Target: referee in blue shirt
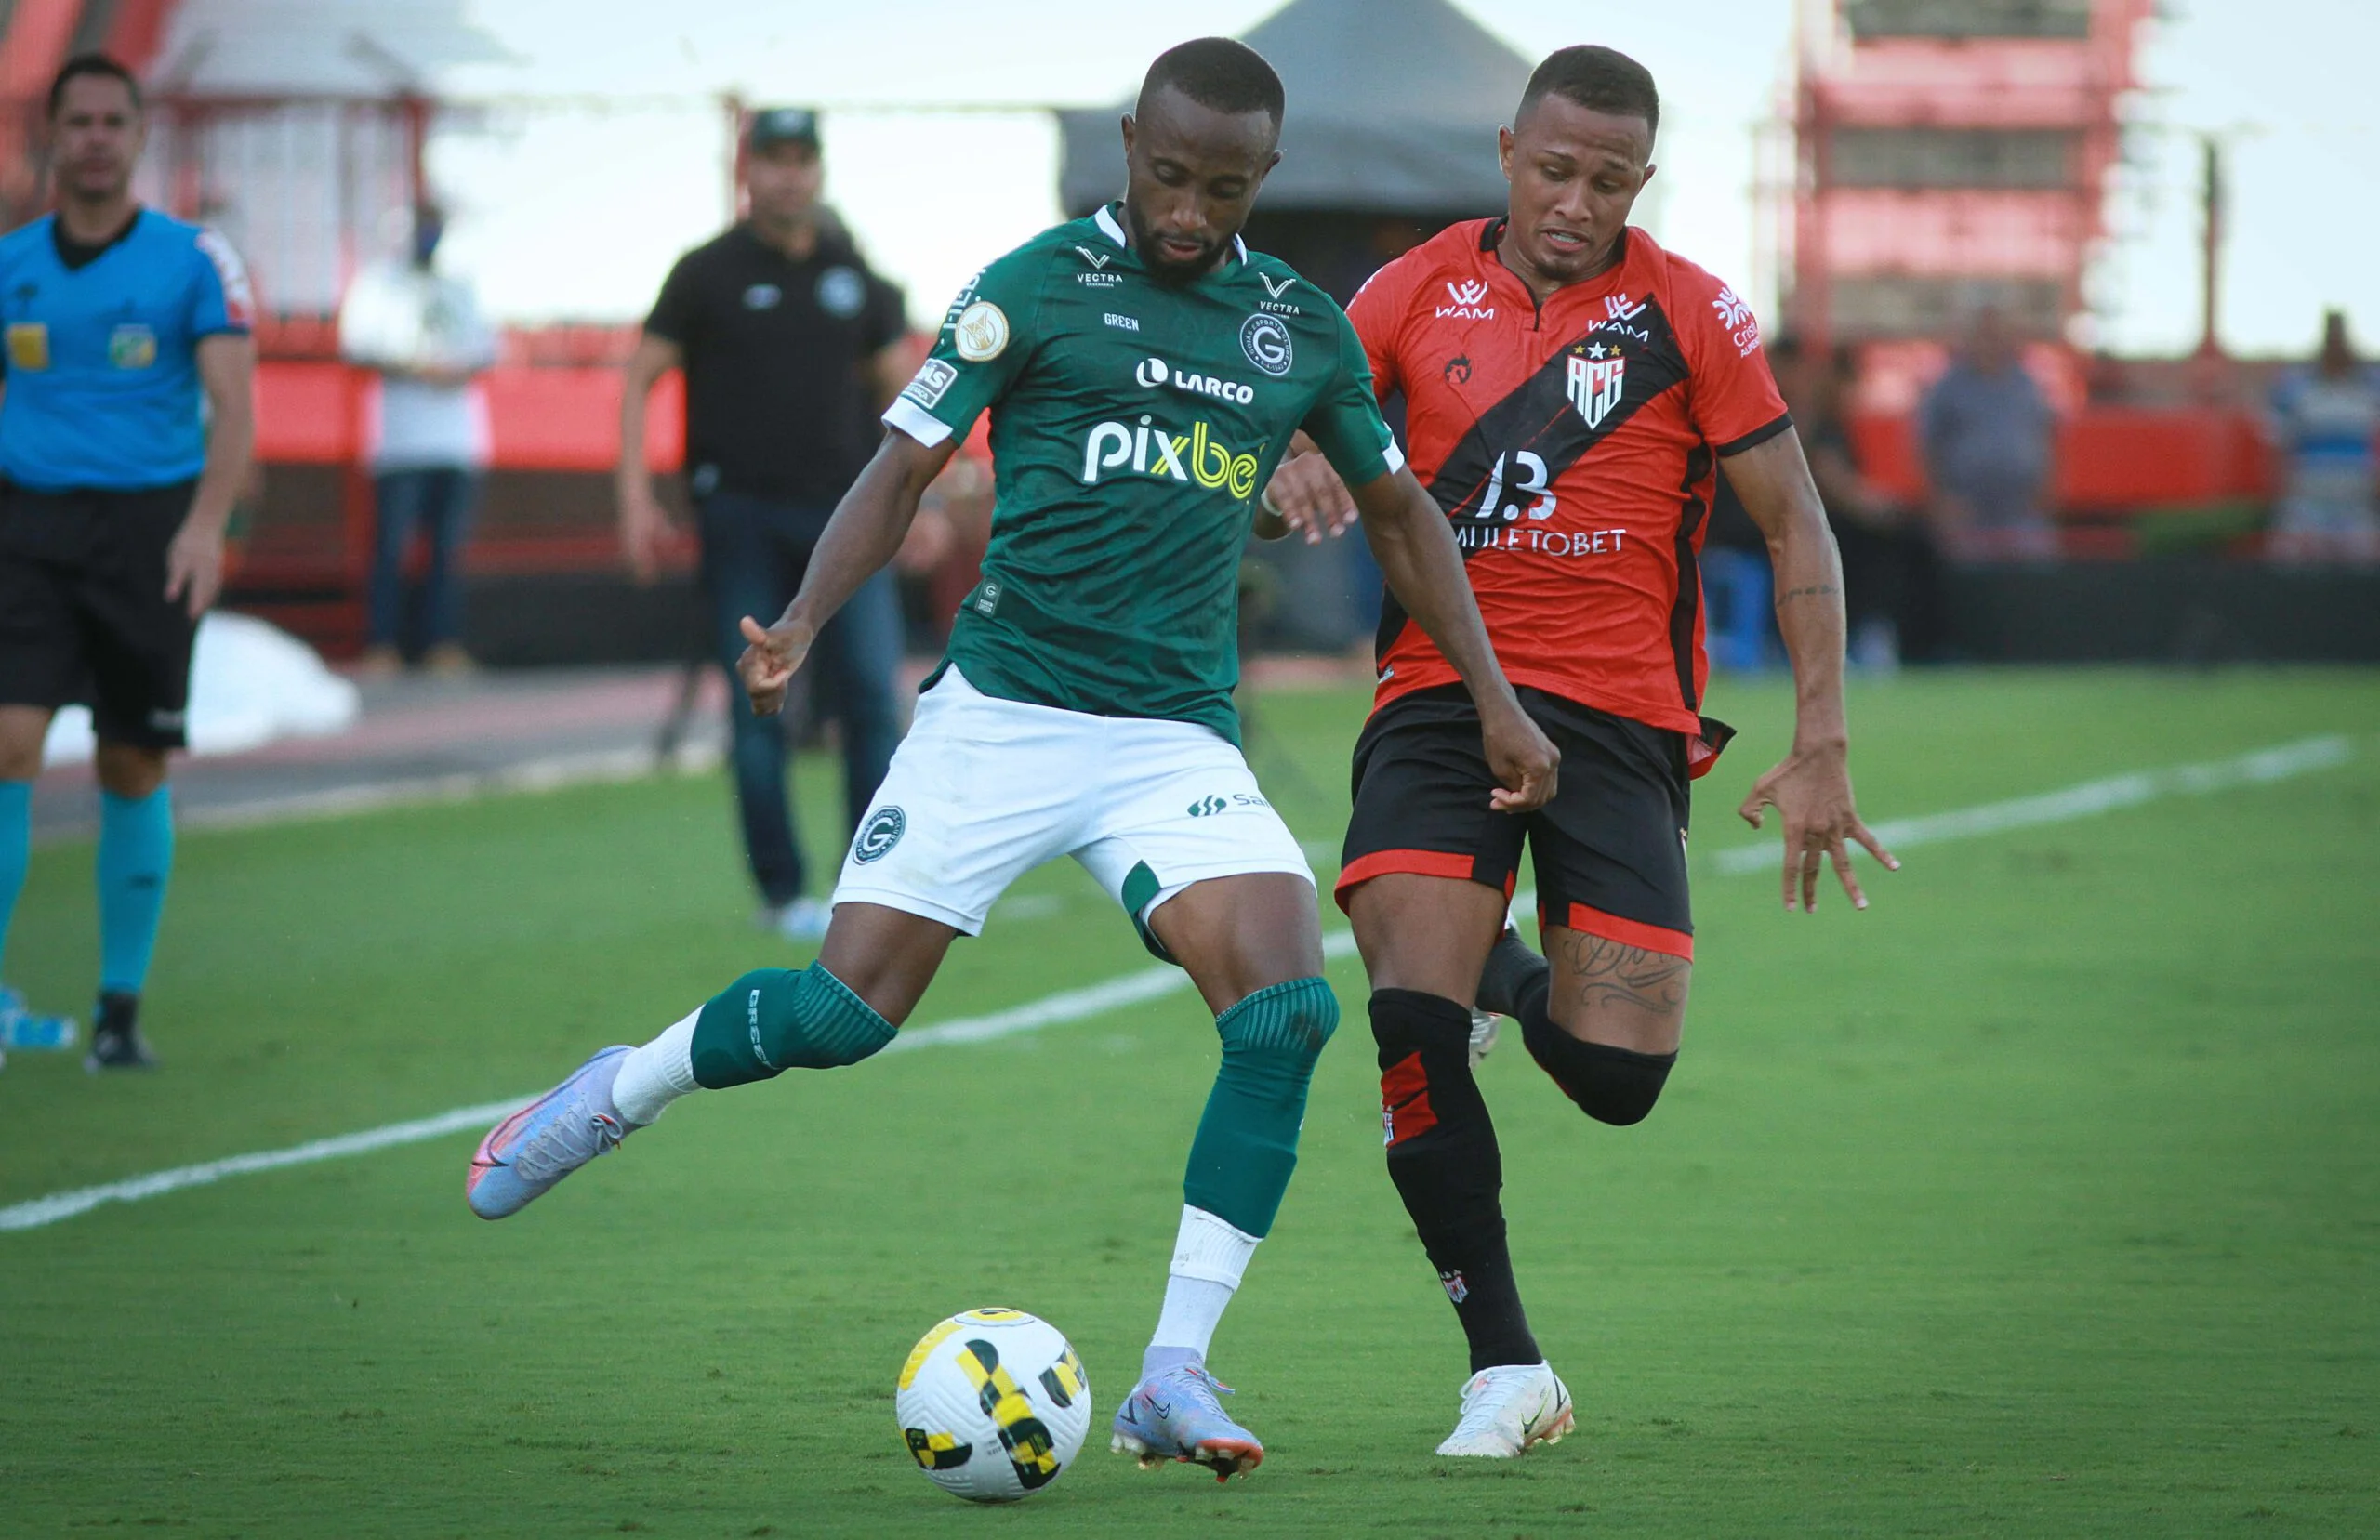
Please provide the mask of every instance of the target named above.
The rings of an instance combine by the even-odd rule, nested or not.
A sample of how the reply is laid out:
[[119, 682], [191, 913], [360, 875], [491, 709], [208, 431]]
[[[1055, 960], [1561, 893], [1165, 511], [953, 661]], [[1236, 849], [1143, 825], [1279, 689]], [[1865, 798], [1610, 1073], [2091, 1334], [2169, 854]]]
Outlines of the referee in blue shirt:
[[[58, 210], [0, 239], [0, 950], [28, 867], [31, 790], [53, 713], [72, 702], [93, 706], [102, 806], [97, 867], [102, 947], [98, 1007], [86, 1068], [139, 1068], [152, 1062], [137, 1027], [174, 849], [167, 755], [181, 746], [196, 623], [220, 589], [226, 524], [253, 449], [251, 293], [239, 261], [219, 235], [138, 205], [130, 181], [146, 134], [139, 92], [132, 73], [108, 57], [86, 53], [64, 63], [47, 96]], [[29, 1014], [20, 996], [0, 990], [0, 1010]]]

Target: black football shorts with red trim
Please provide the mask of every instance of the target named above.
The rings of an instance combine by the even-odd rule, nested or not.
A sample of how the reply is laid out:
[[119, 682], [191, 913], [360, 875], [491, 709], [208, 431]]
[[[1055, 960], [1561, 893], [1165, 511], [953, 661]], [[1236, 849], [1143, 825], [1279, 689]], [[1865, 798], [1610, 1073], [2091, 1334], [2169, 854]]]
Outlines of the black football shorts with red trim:
[[1498, 783], [1486, 759], [1476, 709], [1465, 687], [1455, 685], [1413, 691], [1380, 706], [1359, 738], [1354, 756], [1354, 806], [1335, 895], [1343, 909], [1355, 888], [1374, 876], [1398, 873], [1461, 878], [1513, 893], [1525, 839], [1534, 860], [1540, 922], [1690, 960], [1693, 953], [1686, 860], [1690, 780], [1712, 759], [1732, 731], [1708, 719], [1700, 739], [1656, 728], [1526, 687], [1516, 691], [1524, 706], [1562, 754], [1556, 796], [1541, 809], [1520, 815], [1494, 811], [1488, 800]]
[[88, 703], [100, 739], [141, 748], [176, 749], [185, 744], [185, 716], [196, 625], [183, 604], [165, 599], [167, 550], [192, 504], [193, 481], [152, 489], [43, 493], [0, 485], [0, 704], [50, 707]]

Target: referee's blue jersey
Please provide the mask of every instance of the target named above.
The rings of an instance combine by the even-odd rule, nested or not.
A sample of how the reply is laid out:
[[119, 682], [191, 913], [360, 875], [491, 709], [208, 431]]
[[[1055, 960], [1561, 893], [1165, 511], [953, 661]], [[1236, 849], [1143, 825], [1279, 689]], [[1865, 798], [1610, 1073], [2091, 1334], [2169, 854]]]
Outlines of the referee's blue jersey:
[[5, 395], [0, 397], [0, 477], [37, 491], [133, 490], [168, 485], [197, 477], [205, 459], [203, 391], [196, 365], [196, 344], [208, 335], [245, 333], [252, 324], [253, 300], [245, 270], [227, 242], [212, 230], [142, 208], [125, 234], [80, 267], [69, 267], [60, 249], [54, 214], [0, 237], [0, 327], [4, 327]]

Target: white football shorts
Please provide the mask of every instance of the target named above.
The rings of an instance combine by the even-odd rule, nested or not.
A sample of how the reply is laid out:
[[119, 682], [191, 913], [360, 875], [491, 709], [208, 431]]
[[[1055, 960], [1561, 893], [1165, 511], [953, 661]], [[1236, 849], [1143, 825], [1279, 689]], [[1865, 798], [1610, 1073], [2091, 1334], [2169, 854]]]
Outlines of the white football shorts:
[[832, 902], [883, 904], [978, 935], [993, 904], [1015, 879], [1046, 861], [1071, 854], [1126, 911], [1153, 952], [1164, 955], [1148, 928], [1148, 915], [1177, 893], [1199, 880], [1278, 872], [1315, 881], [1300, 846], [1261, 791], [1238, 747], [1207, 727], [1180, 721], [1103, 717], [984, 695], [952, 665], [926, 693], [847, 854]]

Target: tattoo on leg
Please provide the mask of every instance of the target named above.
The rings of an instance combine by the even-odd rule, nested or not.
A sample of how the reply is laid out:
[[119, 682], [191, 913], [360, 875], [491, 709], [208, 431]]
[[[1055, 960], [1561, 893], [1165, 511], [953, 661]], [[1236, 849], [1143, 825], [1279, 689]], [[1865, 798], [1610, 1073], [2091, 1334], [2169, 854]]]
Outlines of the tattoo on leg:
[[1692, 967], [1686, 959], [1624, 944], [1583, 931], [1572, 931], [1564, 941], [1564, 960], [1579, 989], [1578, 1005], [1590, 1009], [1610, 1003], [1630, 1006], [1649, 1015], [1667, 1018], [1683, 1013]]

